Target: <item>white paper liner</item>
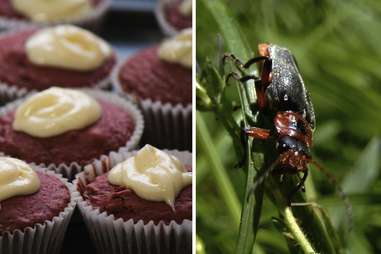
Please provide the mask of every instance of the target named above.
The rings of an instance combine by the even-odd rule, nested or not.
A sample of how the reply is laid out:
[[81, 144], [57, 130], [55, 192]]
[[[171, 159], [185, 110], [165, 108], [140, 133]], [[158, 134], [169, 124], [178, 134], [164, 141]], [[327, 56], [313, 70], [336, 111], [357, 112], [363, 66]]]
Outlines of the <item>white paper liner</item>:
[[86, 16], [74, 19], [65, 19], [58, 21], [42, 23], [43, 22], [37, 22], [29, 20], [12, 18], [8, 17], [0, 16], [0, 30], [7, 31], [8, 30], [21, 29], [30, 26], [52, 26], [60, 24], [71, 24], [83, 27], [92, 30], [98, 30], [101, 22], [111, 4], [111, 0], [104, 0], [96, 6], [91, 13]]
[[66, 230], [71, 218], [77, 202], [80, 198], [80, 194], [76, 190], [73, 184], [68, 183], [68, 181], [60, 175], [44, 169], [38, 168], [34, 168], [38, 171], [45, 172], [46, 174], [58, 177], [68, 188], [70, 192], [70, 201], [65, 209], [57, 216], [42, 223], [37, 224], [32, 227], [28, 227], [23, 230], [18, 230], [0, 235], [0, 254], [22, 254], [26, 253], [31, 254], [47, 254], [60, 253]]
[[[119, 254], [130, 254], [143, 253], [152, 254], [183, 253], [188, 254], [192, 253], [192, 220], [185, 220], [180, 224], [173, 221], [169, 224], [165, 224], [163, 220], [156, 224], [152, 221], [146, 224], [141, 220], [135, 222], [131, 219], [125, 222], [122, 218], [117, 219], [112, 215], [102, 212], [97, 208], [93, 207], [81, 197], [78, 202], [78, 206], [80, 210], [91, 237], [97, 249], [98, 253]], [[78, 174], [73, 182], [77, 190], [82, 188], [87, 184], [91, 182], [98, 176], [107, 172], [115, 165], [134, 155], [136, 151], [131, 152], [122, 152], [117, 154], [113, 154], [109, 157], [104, 157], [100, 160], [95, 161], [90, 165], [86, 166], [84, 172]], [[185, 164], [192, 165], [192, 154], [188, 152], [183, 152], [175, 150], [171, 151], [165, 150], [164, 151], [175, 156]]]
[[[134, 104], [119, 96], [110, 92], [101, 91], [92, 89], [77, 89], [87, 93], [95, 98], [101, 99], [114, 104], [122, 108], [131, 114], [135, 124], [135, 128], [130, 138], [126, 143], [126, 144], [115, 151], [111, 151], [106, 155], [108, 156], [115, 152], [128, 151], [135, 149], [138, 145], [143, 133], [144, 125], [144, 120], [142, 115], [140, 111]], [[83, 166], [75, 162], [62, 163], [58, 165], [54, 164], [45, 165], [47, 164], [38, 164], [31, 162], [29, 162], [33, 165], [51, 170], [61, 174], [69, 179], [73, 179], [76, 174], [82, 171]], [[1, 117], [14, 110], [25, 100], [20, 98], [19, 100], [9, 103], [5, 106], [0, 109], [0, 117]], [[101, 155], [94, 159], [94, 160], [102, 157], [104, 155]], [[4, 154], [0, 152], [0, 155]]]
[[156, 7], [154, 12], [159, 25], [163, 33], [168, 36], [172, 36], [176, 35], [179, 31], [168, 22], [166, 18], [164, 8], [165, 10], [165, 5], [170, 1], [166, 0], [158, 0]]
[[192, 105], [190, 104], [185, 106], [181, 104], [173, 105], [169, 103], [163, 103], [159, 101], [153, 101], [150, 99], [139, 99], [130, 94], [127, 94], [123, 89], [120, 83], [119, 76], [119, 72], [122, 66], [127, 60], [126, 58], [122, 61], [120, 61], [114, 69], [111, 76], [111, 80], [113, 88], [118, 94], [137, 103], [142, 111], [145, 122], [145, 128], [142, 140], [143, 144], [149, 143], [159, 148], [186, 150], [191, 151], [192, 149]]

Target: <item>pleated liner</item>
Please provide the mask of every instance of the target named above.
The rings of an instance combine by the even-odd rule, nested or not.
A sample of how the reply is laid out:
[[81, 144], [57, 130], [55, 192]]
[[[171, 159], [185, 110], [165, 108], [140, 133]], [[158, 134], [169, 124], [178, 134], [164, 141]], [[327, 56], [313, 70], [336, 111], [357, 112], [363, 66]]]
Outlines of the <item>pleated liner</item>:
[[60, 253], [66, 230], [72, 216], [76, 203], [80, 197], [80, 194], [75, 189], [73, 184], [70, 183], [64, 178], [61, 175], [45, 169], [37, 168], [33, 166], [35, 170], [44, 172], [47, 174], [58, 177], [68, 188], [70, 192], [70, 201], [65, 209], [57, 216], [42, 223], [37, 224], [32, 227], [28, 227], [23, 230], [16, 230], [12, 232], [7, 232], [0, 235], [0, 254], [56, 254]]
[[[90, 233], [91, 238], [95, 245], [98, 253], [117, 254], [173, 254], [178, 253], [185, 254], [192, 253], [192, 220], [185, 220], [180, 224], [174, 221], [167, 225], [163, 220], [157, 224], [152, 221], [146, 224], [141, 220], [135, 222], [131, 219], [125, 222], [122, 218], [116, 219], [113, 215], [102, 212], [97, 207], [92, 207], [90, 203], [81, 198], [78, 203], [79, 208]], [[109, 157], [104, 157], [90, 165], [86, 166], [84, 172], [77, 174], [74, 184], [80, 193], [87, 184], [91, 183], [96, 177], [107, 172], [114, 166], [132, 156], [137, 152], [130, 152], [114, 153]], [[192, 156], [190, 152], [170, 151], [163, 150], [179, 158], [185, 164], [192, 164]]]

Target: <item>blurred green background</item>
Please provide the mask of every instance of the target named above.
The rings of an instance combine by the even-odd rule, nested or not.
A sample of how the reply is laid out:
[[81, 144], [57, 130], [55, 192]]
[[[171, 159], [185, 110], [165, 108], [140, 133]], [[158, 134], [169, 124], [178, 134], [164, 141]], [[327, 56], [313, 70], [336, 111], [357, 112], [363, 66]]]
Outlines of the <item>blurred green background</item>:
[[[381, 145], [379, 137], [381, 133], [381, 1], [363, 0], [354, 1], [270, 0], [219, 0], [225, 4], [238, 24], [240, 33], [255, 55], [257, 44], [261, 42], [269, 42], [287, 47], [292, 51], [297, 60], [307, 88], [310, 92], [315, 109], [317, 126], [314, 136], [313, 154], [315, 158], [323, 163], [338, 179], [341, 185], [348, 194], [354, 207], [354, 227], [349, 239], [349, 253], [381, 253], [381, 196], [380, 165]], [[198, 253], [234, 253], [240, 213], [239, 208], [244, 192], [245, 176], [241, 170], [232, 168], [237, 161], [230, 137], [213, 113], [198, 112], [198, 120], [202, 119], [205, 128], [197, 128], [197, 229]], [[224, 28], [217, 25], [205, 2], [214, 0], [197, 0], [197, 61], [202, 64], [208, 57], [217, 64], [224, 52], [223, 43], [219, 38], [220, 31]], [[278, 213], [266, 199], [261, 219], [261, 229], [258, 234], [256, 244], [259, 248], [256, 253], [289, 253], [284, 237], [276, 230], [271, 221]], [[337, 224], [343, 216], [343, 203], [334, 192], [333, 188], [319, 172], [312, 172], [309, 177], [309, 181], [314, 183], [317, 193], [317, 202], [327, 209], [332, 220]], [[218, 155], [217, 164], [222, 163], [217, 171], [211, 167], [210, 154]], [[200, 139], [206, 139], [210, 147], [200, 146]], [[226, 189], [235, 195], [226, 197]], [[232, 88], [232, 100], [236, 99], [236, 94]]]

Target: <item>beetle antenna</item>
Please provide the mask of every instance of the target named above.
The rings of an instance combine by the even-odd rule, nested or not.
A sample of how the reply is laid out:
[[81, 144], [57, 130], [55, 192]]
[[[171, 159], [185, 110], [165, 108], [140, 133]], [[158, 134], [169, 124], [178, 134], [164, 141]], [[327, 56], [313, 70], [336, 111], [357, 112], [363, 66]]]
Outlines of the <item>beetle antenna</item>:
[[280, 161], [280, 158], [279, 158], [273, 162], [269, 167], [264, 169], [264, 170], [259, 172], [255, 178], [255, 180], [251, 189], [248, 194], [247, 198], [249, 198], [250, 195], [254, 194], [254, 193], [259, 185], [261, 185], [264, 181], [270, 174], [278, 165]]
[[352, 204], [349, 199], [348, 195], [346, 194], [338, 183], [336, 177], [332, 174], [320, 164], [317, 162], [313, 160], [309, 161], [316, 166], [320, 172], [321, 172], [326, 176], [330, 183], [334, 186], [336, 191], [339, 196], [343, 201], [346, 209], [346, 212], [348, 220], [348, 229], [349, 233], [352, 229], [353, 225], [353, 209]]

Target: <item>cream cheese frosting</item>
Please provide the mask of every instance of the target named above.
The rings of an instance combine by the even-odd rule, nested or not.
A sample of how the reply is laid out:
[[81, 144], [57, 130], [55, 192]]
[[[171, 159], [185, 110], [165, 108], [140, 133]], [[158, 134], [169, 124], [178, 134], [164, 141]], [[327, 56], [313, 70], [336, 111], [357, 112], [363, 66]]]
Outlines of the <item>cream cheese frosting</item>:
[[66, 20], [71, 19], [77, 19], [83, 17], [87, 15], [91, 12], [93, 8], [89, 0], [11, 0], [12, 6], [19, 12], [34, 21], [39, 22], [49, 22]]
[[160, 46], [158, 50], [158, 54], [160, 59], [173, 63], [177, 63], [189, 68], [192, 68], [192, 29], [188, 28], [183, 30], [178, 34], [172, 38], [164, 41]]
[[77, 90], [53, 87], [34, 95], [25, 100], [16, 110], [13, 125], [13, 130], [21, 131], [35, 137], [44, 138], [50, 137], [62, 134], [68, 131], [81, 129], [95, 123], [101, 116], [101, 107], [97, 101], [85, 93]]
[[54, 27], [44, 28], [38, 31], [29, 38], [26, 43], [26, 53], [29, 61], [37, 65], [56, 67], [81, 71], [89, 71], [94, 70], [103, 64], [112, 54], [112, 49], [106, 42], [92, 33], [84, 29], [70, 25], [60, 25]]
[[24, 162], [20, 160], [8, 157], [0, 157], [0, 201], [3, 201], [9, 198], [15, 197], [15, 196], [32, 194], [39, 190], [40, 186], [40, 181], [36, 173], [29, 165]]
[[192, 173], [187, 171], [182, 163], [177, 158], [162, 151], [150, 145], [145, 145], [142, 149], [138, 151], [136, 155], [128, 159], [112, 168], [108, 175], [108, 181], [112, 184], [126, 187], [131, 189], [141, 198], [152, 201], [164, 201], [174, 209], [174, 204], [176, 197], [181, 190], [192, 183]]
[[183, 0], [183, 1], [180, 5], [179, 7], [180, 13], [184, 15], [185, 16], [191, 16], [192, 14], [192, 0]]

